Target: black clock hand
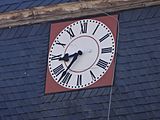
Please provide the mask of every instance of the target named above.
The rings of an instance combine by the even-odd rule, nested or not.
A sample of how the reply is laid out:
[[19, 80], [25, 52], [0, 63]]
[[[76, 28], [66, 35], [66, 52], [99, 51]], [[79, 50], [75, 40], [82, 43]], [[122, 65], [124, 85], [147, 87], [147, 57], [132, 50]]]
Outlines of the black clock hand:
[[[69, 55], [67, 52], [64, 56], [59, 58], [59, 62], [61, 60], [67, 61], [65, 62], [68, 62], [70, 57], [74, 57], [75, 55], [75, 53], [70, 55]], [[81, 54], [82, 54], [82, 51], [79, 50], [78, 52]]]
[[66, 69], [62, 74], [59, 80], [59, 81], [64, 77], [68, 70], [69, 68], [70, 70], [70, 68], [75, 61], [77, 60], [78, 56], [78, 55], [82, 55], [82, 51], [78, 51], [78, 53], [74, 53], [73, 56], [74, 56], [71, 62]]
[[59, 58], [59, 62], [61, 60], [67, 61], [65, 62], [69, 61], [69, 54], [67, 52], [64, 56]]

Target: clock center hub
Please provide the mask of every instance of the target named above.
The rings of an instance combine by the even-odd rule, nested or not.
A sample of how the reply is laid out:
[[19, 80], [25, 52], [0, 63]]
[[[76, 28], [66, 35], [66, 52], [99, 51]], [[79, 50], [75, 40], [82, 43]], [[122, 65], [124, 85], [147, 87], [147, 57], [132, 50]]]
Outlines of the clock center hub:
[[[82, 35], [84, 36], [80, 36], [73, 40], [69, 43], [65, 50], [65, 53], [73, 54], [74, 53], [80, 51], [78, 50], [82, 51], [83, 54], [79, 56], [78, 57], [78, 58], [70, 69], [73, 72], [83, 72], [89, 69], [94, 65], [98, 58], [99, 54], [99, 46], [96, 40], [92, 37], [87, 35]], [[66, 67], [67, 66], [69, 65], [72, 58], [68, 61], [70, 62], [65, 62]]]

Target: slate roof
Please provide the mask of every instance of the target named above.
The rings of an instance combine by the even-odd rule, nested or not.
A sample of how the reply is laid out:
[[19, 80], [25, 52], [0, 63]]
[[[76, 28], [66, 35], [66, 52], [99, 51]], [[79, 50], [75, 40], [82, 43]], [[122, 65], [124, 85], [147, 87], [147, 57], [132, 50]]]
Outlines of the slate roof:
[[[94, 89], [76, 91], [46, 95], [44, 93], [46, 68], [47, 64], [47, 58], [49, 38], [50, 22], [21, 26], [10, 28], [0, 29], [0, 120], [107, 120], [107, 116], [109, 101], [109, 95], [111, 87], [105, 87]], [[119, 14], [120, 30], [120, 35], [118, 41], [118, 50], [115, 76], [113, 88], [111, 109], [110, 116], [110, 120], [160, 120], [160, 44], [160, 6], [154, 6], [156, 7], [151, 7], [120, 12]]]
[[0, 3], [0, 13], [7, 12], [15, 10], [28, 9], [34, 7], [43, 6], [55, 4], [70, 2], [74, 2], [79, 0], [1, 0]]

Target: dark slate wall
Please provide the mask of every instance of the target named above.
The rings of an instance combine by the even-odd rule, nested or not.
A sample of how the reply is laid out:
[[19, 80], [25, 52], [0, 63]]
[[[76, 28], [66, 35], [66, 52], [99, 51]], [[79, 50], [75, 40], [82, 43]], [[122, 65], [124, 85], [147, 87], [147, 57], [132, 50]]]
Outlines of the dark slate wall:
[[[107, 120], [107, 116], [109, 101], [110, 87], [106, 87], [94, 89], [76, 91], [46, 95], [44, 93], [46, 68], [47, 64], [47, 56], [49, 39], [50, 23], [42, 23], [40, 24], [28, 25], [11, 28], [0, 29], [0, 120]], [[110, 115], [110, 120], [159, 120], [160, 118], [160, 76], [160, 7], [149, 7], [151, 8], [140, 9], [121, 12], [119, 15], [120, 27], [120, 34], [118, 40], [118, 50], [116, 68], [113, 90], [112, 97], [112, 101]]]
[[117, 59], [115, 79], [115, 83], [113, 89], [112, 105], [111, 116], [111, 120], [159, 120], [160, 118], [160, 60], [160, 6], [153, 7], [142, 9], [132, 10], [121, 12], [119, 17], [120, 27], [120, 34], [118, 42], [118, 54]]
[[48, 45], [49, 39], [49, 31], [50, 23], [44, 23], [42, 24], [29, 25], [8, 29], [8, 28], [0, 30], [0, 114], [1, 120], [11, 120], [36, 119], [41, 117], [40, 108], [39, 104], [41, 104], [44, 102], [40, 99], [44, 94], [44, 80], [46, 68], [47, 54]]
[[109, 90], [105, 88], [100, 88], [92, 90], [85, 90], [55, 94], [48, 95], [44, 95], [45, 77], [47, 62], [47, 58], [49, 38], [50, 23], [40, 23], [42, 24], [29, 25], [12, 28], [1, 29], [0, 32], [0, 86], [0, 120], [33, 120], [31, 119], [38, 120], [38, 119], [45, 120], [76, 120], [93, 118], [95, 119], [104, 118], [107, 116], [106, 112], [108, 108], [108, 103], [107, 105]]
[[27, 9], [34, 7], [40, 6], [44, 6], [49, 5], [56, 4], [70, 2], [74, 2], [79, 0], [0, 0], [0, 13], [5, 12], [16, 10]]

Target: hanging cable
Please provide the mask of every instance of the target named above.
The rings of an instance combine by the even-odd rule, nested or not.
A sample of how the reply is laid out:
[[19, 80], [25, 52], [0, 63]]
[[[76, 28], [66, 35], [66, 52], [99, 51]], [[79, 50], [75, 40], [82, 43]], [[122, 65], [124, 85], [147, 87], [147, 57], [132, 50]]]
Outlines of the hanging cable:
[[[93, 9], [96, 9], [95, 10], [100, 12], [99, 15], [101, 13], [106, 15], [117, 21], [117, 37], [115, 39], [117, 38], [116, 44], [115, 57], [116, 58], [117, 58], [117, 51], [119, 36], [119, 22], [117, 18], [116, 20], [116, 18], [112, 16], [108, 13], [100, 9], [98, 9], [93, 7]], [[110, 88], [109, 97], [108, 109], [107, 116], [107, 120], [110, 120], [110, 116], [111, 108], [112, 100], [113, 88], [113, 84], [114, 78], [113, 76], [112, 85]], [[82, 2], [82, 0], [78, 0], [82, 3], [86, 3], [87, 2]], [[116, 64], [116, 59], [115, 60], [115, 66]], [[86, 5], [87, 7], [87, 4]]]

